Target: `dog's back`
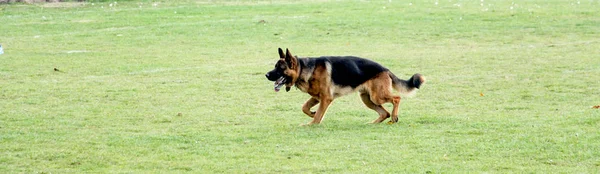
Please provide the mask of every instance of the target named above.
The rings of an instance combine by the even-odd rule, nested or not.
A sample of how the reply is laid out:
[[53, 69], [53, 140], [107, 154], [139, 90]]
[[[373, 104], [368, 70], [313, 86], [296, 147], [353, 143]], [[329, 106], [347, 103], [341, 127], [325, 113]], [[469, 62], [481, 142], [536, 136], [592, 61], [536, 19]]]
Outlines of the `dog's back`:
[[356, 57], [348, 56], [343, 57], [327, 57], [330, 61], [332, 66], [332, 70], [331, 74], [333, 82], [337, 84], [350, 86], [354, 88], [359, 85], [372, 78], [381, 72], [388, 71], [388, 69], [377, 63], [373, 61], [367, 59]]

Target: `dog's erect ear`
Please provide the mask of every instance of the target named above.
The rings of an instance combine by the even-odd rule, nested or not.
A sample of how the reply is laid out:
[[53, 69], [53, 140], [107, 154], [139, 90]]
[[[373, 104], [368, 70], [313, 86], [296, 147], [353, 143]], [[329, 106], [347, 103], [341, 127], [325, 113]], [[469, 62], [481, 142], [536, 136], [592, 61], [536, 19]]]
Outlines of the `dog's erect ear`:
[[291, 65], [294, 64], [296, 64], [296, 58], [292, 54], [289, 49], [286, 48], [285, 51], [285, 62], [286, 62]]
[[[290, 49], [286, 48], [286, 59], [289, 59], [287, 58], [292, 57], [293, 56], [289, 50]], [[288, 56], [289, 56], [290, 57], [288, 57]]]
[[278, 50], [280, 58], [285, 58], [286, 57], [282, 49], [280, 47]]
[[295, 68], [295, 67], [297, 64], [297, 60], [292, 54], [289, 50], [289, 49], [286, 48], [286, 52], [285, 61], [289, 64], [287, 65], [291, 68]]

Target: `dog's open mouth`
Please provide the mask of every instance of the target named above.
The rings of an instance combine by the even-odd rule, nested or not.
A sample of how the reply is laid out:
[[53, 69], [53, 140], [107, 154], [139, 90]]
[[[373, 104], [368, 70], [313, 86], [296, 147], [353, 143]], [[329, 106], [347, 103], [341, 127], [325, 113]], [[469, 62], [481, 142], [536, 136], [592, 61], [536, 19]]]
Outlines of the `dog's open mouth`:
[[275, 93], [276, 92], [278, 92], [285, 83], [286, 82], [286, 78], [283, 76], [281, 77], [275, 81], [274, 86]]

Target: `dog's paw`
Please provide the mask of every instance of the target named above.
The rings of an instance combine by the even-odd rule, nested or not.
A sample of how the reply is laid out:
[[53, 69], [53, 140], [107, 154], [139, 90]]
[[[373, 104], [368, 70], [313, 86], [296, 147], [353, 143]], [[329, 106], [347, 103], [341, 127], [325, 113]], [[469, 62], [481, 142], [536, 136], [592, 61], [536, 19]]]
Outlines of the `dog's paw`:
[[303, 111], [306, 115], [312, 118], [314, 118], [314, 117], [316, 113], [317, 112], [312, 111], [306, 112], [307, 111]]

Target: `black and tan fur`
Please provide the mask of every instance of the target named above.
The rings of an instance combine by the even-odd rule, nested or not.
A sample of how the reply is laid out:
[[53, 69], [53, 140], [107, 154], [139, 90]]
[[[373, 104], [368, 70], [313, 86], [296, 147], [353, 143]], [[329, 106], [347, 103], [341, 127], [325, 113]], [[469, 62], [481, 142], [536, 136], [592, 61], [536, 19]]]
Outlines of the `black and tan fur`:
[[[312, 58], [298, 58], [292, 55], [287, 48], [285, 52], [280, 48], [278, 49], [280, 58], [277, 62], [274, 69], [266, 74], [267, 79], [271, 81], [275, 81], [275, 91], [278, 91], [284, 84], [288, 92], [293, 85], [302, 91], [308, 93], [312, 97], [302, 106], [302, 110], [307, 116], [314, 118], [308, 125], [315, 124], [319, 124], [322, 120], [329, 106], [335, 98], [357, 91], [359, 92], [363, 102], [367, 107], [376, 111], [380, 116], [372, 123], [380, 123], [391, 116], [390, 124], [398, 122], [398, 110], [401, 97], [392, 93], [392, 88], [404, 94], [408, 94], [414, 92], [425, 82], [425, 78], [419, 74], [415, 74], [408, 80], [402, 80], [397, 77], [390, 71], [386, 68], [375, 62], [367, 59], [350, 56], [327, 56]], [[385, 103], [393, 103], [393, 109], [391, 115], [382, 105]], [[318, 109], [314, 112], [310, 110], [313, 107], [319, 104]]]

